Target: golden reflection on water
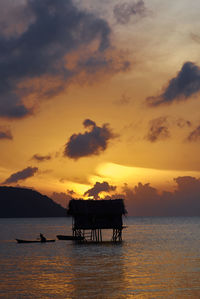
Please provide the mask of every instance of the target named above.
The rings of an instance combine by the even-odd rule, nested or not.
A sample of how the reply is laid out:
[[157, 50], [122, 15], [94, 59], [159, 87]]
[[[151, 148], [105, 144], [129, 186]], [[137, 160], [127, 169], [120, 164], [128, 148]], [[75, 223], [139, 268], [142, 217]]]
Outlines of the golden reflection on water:
[[[123, 247], [122, 243], [118, 245], [108, 244], [96, 244], [84, 245], [83, 250], [88, 250], [89, 247], [90, 254], [86, 257], [82, 256], [75, 256], [71, 261], [71, 267], [75, 269], [74, 274], [72, 281], [73, 287], [72, 298], [80, 298], [84, 295], [84, 298], [126, 298], [123, 294], [123, 290], [125, 286], [124, 260], [123, 257]], [[112, 259], [110, 255], [110, 254], [112, 254]]]
[[[66, 258], [64, 262], [59, 259], [52, 261], [41, 259], [43, 260], [39, 260], [36, 266], [36, 269], [41, 269], [42, 271], [37, 275], [37, 279], [34, 280], [33, 285], [34, 289], [39, 291], [39, 294], [42, 294], [42, 297], [58, 297], [65, 298], [66, 290], [70, 295], [73, 290], [73, 285], [71, 282], [72, 278], [70, 274], [66, 271], [69, 267], [69, 262]], [[49, 267], [49, 263], [51, 263], [51, 267]]]
[[[200, 298], [200, 259], [199, 234], [200, 222], [185, 225], [180, 220], [174, 225], [162, 220], [158, 223], [144, 220], [135, 220], [124, 233], [124, 242], [115, 246], [111, 243], [95, 244], [75, 244], [71, 242], [59, 241], [48, 244], [17, 244], [13, 240], [7, 241], [7, 233], [4, 242], [0, 242], [0, 298], [82, 298], [109, 298], [113, 299], [138, 298]], [[50, 230], [54, 227], [51, 223]]]
[[[124, 251], [125, 255], [124, 257], [125, 279], [124, 277], [127, 294], [126, 298], [200, 298], [200, 251], [196, 252], [197, 242], [193, 243], [190, 248], [184, 248], [184, 245], [178, 242], [174, 242], [174, 239], [172, 245], [170, 238], [167, 239], [163, 231], [163, 235], [157, 243], [152, 242], [150, 247], [141, 246], [138, 251], [138, 240], [141, 241], [138, 233], [136, 242], [131, 248], [130, 246]], [[141, 235], [144, 240], [148, 238], [155, 233], [147, 228]]]
[[[8, 296], [7, 298], [20, 298], [20, 294], [27, 298], [65, 298], [66, 292], [66, 287], [69, 294], [73, 291], [73, 285], [71, 282], [71, 275], [66, 274], [65, 268], [69, 267], [67, 261], [65, 260], [63, 265], [62, 260], [58, 259], [53, 261], [43, 257], [33, 258], [26, 258], [26, 257], [22, 260], [15, 261], [16, 265], [12, 265], [12, 273], [8, 273], [6, 279], [1, 280], [3, 288], [1, 288], [1, 292], [5, 290]], [[12, 280], [10, 280], [10, 276], [12, 276]], [[9, 294], [13, 296], [9, 297]], [[11, 263], [14, 264], [14, 261]]]
[[[200, 276], [198, 266], [199, 259], [194, 258], [194, 265], [190, 264], [189, 260], [177, 255], [170, 251], [154, 251], [145, 252], [145, 255], [128, 247], [126, 243], [118, 245], [108, 244], [94, 245], [72, 245], [66, 248], [66, 253], [70, 258], [63, 254], [59, 257], [53, 257], [37, 256], [20, 258], [16, 263], [14, 267], [10, 265], [12, 270], [16, 269], [12, 274], [12, 280], [9, 279], [9, 272], [3, 281], [4, 287], [1, 291], [7, 290], [8, 297], [2, 298], [21, 298], [19, 294], [26, 298], [113, 298], [117, 299], [124, 298], [199, 298], [200, 292]], [[188, 267], [191, 267], [191, 272], [188, 273]], [[195, 268], [196, 264], [196, 273], [192, 272]]]

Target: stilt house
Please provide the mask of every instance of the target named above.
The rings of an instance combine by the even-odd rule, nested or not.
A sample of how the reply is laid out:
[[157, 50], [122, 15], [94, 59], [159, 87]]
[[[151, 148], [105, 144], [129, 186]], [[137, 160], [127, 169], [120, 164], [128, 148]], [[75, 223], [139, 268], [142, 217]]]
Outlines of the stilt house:
[[123, 224], [122, 217], [126, 212], [124, 204], [123, 199], [107, 200], [76, 200], [72, 199], [69, 203], [68, 210], [68, 214], [73, 217], [72, 228], [73, 236], [82, 237], [87, 240], [98, 242], [102, 242], [102, 229], [110, 229], [113, 231], [112, 236], [112, 241], [116, 242], [118, 241], [122, 241], [122, 234]]

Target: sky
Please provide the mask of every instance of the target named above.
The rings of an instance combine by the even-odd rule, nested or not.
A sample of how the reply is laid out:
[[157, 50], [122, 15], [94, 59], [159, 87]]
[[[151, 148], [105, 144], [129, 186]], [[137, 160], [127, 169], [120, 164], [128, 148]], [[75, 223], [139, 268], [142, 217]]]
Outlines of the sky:
[[199, 1], [179, 0], [130, 0], [124, 1], [98, 0], [1, 0], [0, 5], [0, 179], [1, 185], [26, 187], [34, 189], [50, 197], [65, 206], [70, 198], [124, 198], [129, 215], [140, 216], [200, 215], [200, 157], [199, 153], [200, 139], [200, 38]]

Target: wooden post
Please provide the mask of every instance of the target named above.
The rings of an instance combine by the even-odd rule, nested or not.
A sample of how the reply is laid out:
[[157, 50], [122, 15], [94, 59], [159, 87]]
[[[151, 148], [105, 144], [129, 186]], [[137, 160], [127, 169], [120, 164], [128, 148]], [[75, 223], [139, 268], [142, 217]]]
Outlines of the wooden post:
[[100, 239], [102, 243], [102, 232], [100, 228]]

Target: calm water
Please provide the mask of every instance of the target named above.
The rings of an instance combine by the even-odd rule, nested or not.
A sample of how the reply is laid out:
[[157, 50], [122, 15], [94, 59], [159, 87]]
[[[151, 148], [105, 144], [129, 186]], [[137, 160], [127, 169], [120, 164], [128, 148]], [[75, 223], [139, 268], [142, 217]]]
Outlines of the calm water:
[[[121, 298], [200, 298], [200, 218], [130, 218], [125, 218], [125, 223], [128, 227], [123, 233], [124, 243], [116, 245], [105, 243], [100, 245], [90, 244], [75, 244], [71, 241], [57, 241], [53, 243], [17, 244], [14, 238], [35, 239], [41, 231], [47, 238], [54, 238], [58, 234], [71, 234], [71, 219], [64, 218], [14, 219], [0, 219], [0, 298], [7, 298]], [[111, 237], [110, 232], [102, 235], [106, 240]]]

